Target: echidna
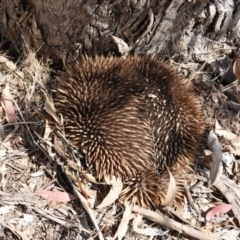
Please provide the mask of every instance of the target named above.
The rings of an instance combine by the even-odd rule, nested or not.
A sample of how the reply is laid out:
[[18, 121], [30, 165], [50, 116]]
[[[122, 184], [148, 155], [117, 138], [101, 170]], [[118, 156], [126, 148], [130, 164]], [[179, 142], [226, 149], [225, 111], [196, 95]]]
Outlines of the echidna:
[[164, 202], [169, 182], [169, 175], [166, 169], [166, 165], [175, 177], [180, 179], [191, 169], [198, 150], [199, 144], [202, 140], [205, 126], [200, 104], [190, 89], [188, 82], [178, 75], [175, 69], [164, 62], [155, 58], [134, 56], [123, 59], [112, 57], [85, 57], [78, 62], [68, 67], [65, 72], [58, 78], [59, 84], [56, 91], [55, 106], [64, 118], [64, 124], [67, 137], [73, 145], [79, 148], [85, 153], [86, 159], [95, 169], [99, 180], [104, 182], [104, 176], [113, 176], [121, 178], [125, 184], [121, 197], [130, 199], [135, 203], [144, 207], [153, 208], [159, 207]]

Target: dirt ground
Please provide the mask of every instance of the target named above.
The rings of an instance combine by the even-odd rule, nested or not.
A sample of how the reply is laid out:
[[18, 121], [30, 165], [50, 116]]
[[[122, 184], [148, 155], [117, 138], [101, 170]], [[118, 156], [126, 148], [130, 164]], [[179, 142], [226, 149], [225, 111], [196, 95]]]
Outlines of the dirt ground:
[[[24, 53], [17, 59], [8, 51], [0, 49], [0, 85], [1, 89], [0, 158], [0, 239], [93, 239], [97, 237], [101, 239], [194, 239], [190, 237], [201, 239], [240, 239], [240, 188], [239, 184], [240, 176], [239, 164], [240, 154], [240, 101], [238, 75], [229, 83], [219, 76], [206, 63], [197, 63], [197, 69], [192, 69], [191, 63], [177, 63], [170, 61], [183, 75], [191, 80], [196, 93], [203, 104], [203, 109], [208, 125], [206, 144], [197, 164], [194, 175], [190, 176], [189, 186], [186, 186], [186, 199], [181, 203], [176, 204], [167, 210], [155, 213], [149, 210], [144, 210], [121, 204], [118, 200], [102, 209], [92, 208], [96, 199], [102, 199], [106, 194], [107, 190], [94, 182], [93, 176], [79, 172], [77, 162], [81, 161], [81, 155], [71, 148], [64, 136], [64, 131], [61, 126], [61, 118], [57, 115], [52, 98], [55, 85], [54, 76], [59, 73], [52, 66], [50, 61], [44, 62], [30, 50]], [[235, 65], [240, 65], [237, 59]]]

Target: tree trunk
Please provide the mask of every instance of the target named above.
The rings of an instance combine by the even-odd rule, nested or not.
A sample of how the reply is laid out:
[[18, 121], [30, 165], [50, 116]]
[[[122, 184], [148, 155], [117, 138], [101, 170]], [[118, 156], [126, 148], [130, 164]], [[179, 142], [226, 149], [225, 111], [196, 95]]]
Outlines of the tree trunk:
[[232, 79], [231, 71], [228, 70], [231, 65], [231, 54], [236, 52], [240, 44], [240, 0], [162, 0], [130, 0], [126, 1], [118, 0], [113, 1], [93, 0], [84, 1], [68, 0], [50, 0], [46, 1], [34, 0], [0, 0], [0, 29], [3, 35], [14, 43], [17, 48], [22, 48], [26, 45], [37, 50], [43, 56], [52, 58], [54, 61], [61, 60], [69, 62], [76, 60], [82, 53], [93, 54], [114, 54], [121, 55], [121, 48], [119, 42], [123, 40], [132, 52], [140, 54], [154, 54], [163, 58], [167, 57], [177, 61], [181, 58], [184, 61], [193, 63], [193, 68], [195, 68], [194, 62], [205, 62], [211, 65], [218, 74], [224, 75], [225, 78]]

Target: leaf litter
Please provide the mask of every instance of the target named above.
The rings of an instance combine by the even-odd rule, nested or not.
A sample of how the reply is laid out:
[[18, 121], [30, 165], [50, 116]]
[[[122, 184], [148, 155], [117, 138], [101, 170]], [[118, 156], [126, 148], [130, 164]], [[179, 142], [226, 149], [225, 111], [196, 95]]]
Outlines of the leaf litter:
[[81, 153], [71, 147], [64, 135], [61, 116], [57, 115], [52, 98], [55, 83], [51, 76], [49, 63], [38, 60], [34, 52], [28, 50], [23, 59], [16, 64], [10, 61], [6, 55], [0, 55], [1, 87], [2, 91], [1, 102], [3, 108], [1, 114], [1, 131], [2, 141], [0, 147], [0, 169], [1, 179], [0, 197], [0, 225], [3, 229], [4, 239], [112, 239], [177, 239], [187, 239], [191, 236], [197, 239], [236, 239], [239, 235], [240, 209], [240, 191], [239, 182], [240, 178], [239, 155], [240, 130], [239, 111], [239, 85], [235, 83], [224, 86], [215, 83], [205, 74], [194, 72], [193, 85], [201, 100], [209, 127], [208, 133], [210, 138], [208, 145], [206, 140], [205, 155], [200, 156], [195, 175], [189, 176], [188, 197], [182, 202], [172, 202], [175, 185], [175, 181], [169, 171], [169, 176], [171, 180], [167, 194], [165, 208], [158, 211], [153, 211], [124, 203], [118, 200], [122, 187], [122, 182], [117, 179], [106, 179], [107, 184], [100, 183], [95, 179], [93, 170], [87, 171], [82, 165], [83, 157]]

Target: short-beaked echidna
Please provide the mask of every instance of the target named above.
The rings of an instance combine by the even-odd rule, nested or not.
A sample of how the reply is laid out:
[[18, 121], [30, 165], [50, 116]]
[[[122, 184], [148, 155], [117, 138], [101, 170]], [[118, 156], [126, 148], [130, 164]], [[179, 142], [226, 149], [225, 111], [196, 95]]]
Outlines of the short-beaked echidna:
[[169, 175], [166, 166], [170, 169], [174, 177], [179, 179], [191, 169], [204, 133], [205, 125], [199, 102], [193, 93], [188, 82], [178, 75], [175, 69], [157, 58], [133, 56], [125, 58], [105, 57], [85, 57], [67, 68], [65, 73], [58, 77], [58, 86], [56, 91], [55, 106], [64, 118], [64, 126], [67, 137], [73, 145], [85, 152], [86, 160], [95, 168], [98, 179], [104, 182], [104, 176], [113, 176], [121, 178], [124, 183], [122, 197], [130, 199], [135, 203], [145, 207], [155, 208], [161, 205], [165, 198], [169, 182]]

